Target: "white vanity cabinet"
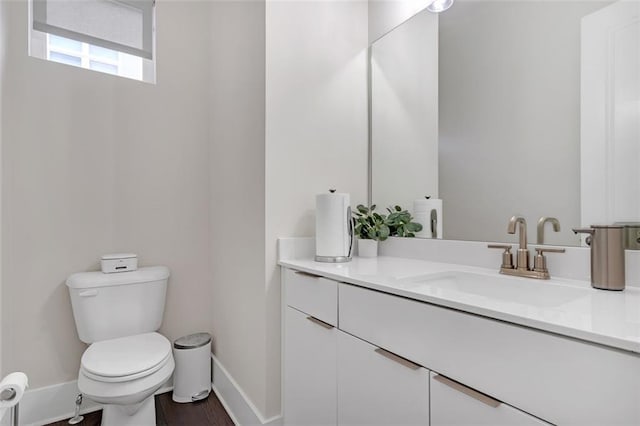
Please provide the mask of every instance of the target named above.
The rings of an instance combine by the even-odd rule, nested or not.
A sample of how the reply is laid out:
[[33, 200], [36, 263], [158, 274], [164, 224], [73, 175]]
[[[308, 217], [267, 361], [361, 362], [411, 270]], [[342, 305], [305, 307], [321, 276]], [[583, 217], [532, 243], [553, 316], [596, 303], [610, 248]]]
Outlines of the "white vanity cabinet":
[[285, 270], [283, 276], [286, 302], [284, 324], [284, 423], [291, 425], [313, 424], [318, 425], [429, 425], [429, 372], [425, 368], [341, 331], [336, 328], [338, 324], [338, 282], [291, 270]]
[[550, 423], [561, 425], [640, 425], [640, 357], [636, 353], [612, 348], [376, 290], [284, 269], [284, 420], [286, 424], [326, 424], [353, 425], [357, 424], [490, 425], [533, 425]]
[[[525, 412], [554, 424], [565, 425], [640, 425], [640, 357], [630, 352], [618, 350], [426, 303], [348, 284], [339, 284], [339, 307], [340, 329], [393, 352]], [[436, 411], [436, 402], [432, 401], [432, 410]]]
[[387, 351], [341, 331], [338, 331], [337, 400], [339, 425], [429, 425], [429, 372], [424, 368]]
[[547, 423], [477, 391], [436, 373], [431, 372], [430, 386], [431, 400], [431, 426], [466, 426], [470, 425], [483, 426], [524, 426], [547, 425]]
[[284, 423], [290, 425], [335, 425], [337, 421], [336, 395], [337, 365], [337, 295], [337, 282], [286, 269], [284, 276], [286, 305], [284, 315], [285, 340], [284, 345], [284, 381], [283, 385], [284, 405]]

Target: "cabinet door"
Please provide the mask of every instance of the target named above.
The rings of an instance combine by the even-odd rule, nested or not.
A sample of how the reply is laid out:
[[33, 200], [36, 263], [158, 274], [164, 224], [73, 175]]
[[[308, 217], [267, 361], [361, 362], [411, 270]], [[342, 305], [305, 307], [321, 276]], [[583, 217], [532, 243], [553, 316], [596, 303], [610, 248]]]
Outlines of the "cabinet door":
[[429, 425], [429, 377], [428, 370], [343, 332], [338, 331], [338, 425]]
[[287, 306], [285, 322], [284, 383], [284, 423], [292, 425], [336, 425], [336, 341], [337, 329], [293, 308]]
[[431, 426], [463, 426], [474, 425], [503, 426], [548, 425], [548, 423], [474, 390], [435, 373], [431, 372], [430, 390], [431, 394]]

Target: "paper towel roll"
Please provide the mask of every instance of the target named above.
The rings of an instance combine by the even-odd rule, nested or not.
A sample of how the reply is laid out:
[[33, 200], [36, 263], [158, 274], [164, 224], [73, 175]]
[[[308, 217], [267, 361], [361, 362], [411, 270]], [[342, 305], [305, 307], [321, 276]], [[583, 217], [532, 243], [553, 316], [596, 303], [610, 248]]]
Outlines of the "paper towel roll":
[[350, 255], [352, 242], [350, 228], [351, 219], [350, 206], [350, 194], [330, 192], [325, 194], [318, 194], [316, 197], [316, 260], [327, 261], [347, 261]]
[[12, 407], [19, 403], [28, 385], [28, 379], [25, 373], [19, 372], [15, 372], [6, 376], [0, 383], [0, 394], [5, 398], [9, 397], [4, 395], [9, 395], [11, 389], [15, 390], [15, 396], [9, 399], [4, 400], [0, 400], [0, 409], [4, 409]]
[[432, 211], [435, 210], [435, 216], [436, 222], [435, 231], [436, 238], [441, 239], [443, 238], [443, 224], [442, 209], [443, 203], [441, 199], [425, 198], [414, 200], [413, 208], [414, 214], [414, 221], [423, 225], [423, 230], [415, 234], [417, 238], [434, 238], [431, 223]]

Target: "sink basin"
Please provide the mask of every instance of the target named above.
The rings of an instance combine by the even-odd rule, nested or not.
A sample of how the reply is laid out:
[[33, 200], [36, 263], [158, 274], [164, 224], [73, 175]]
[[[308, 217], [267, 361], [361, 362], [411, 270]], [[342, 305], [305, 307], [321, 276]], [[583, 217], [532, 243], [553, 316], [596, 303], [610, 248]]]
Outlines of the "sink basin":
[[550, 281], [505, 276], [497, 274], [493, 275], [456, 271], [449, 271], [440, 273], [398, 281], [395, 286], [405, 290], [429, 296], [442, 297], [473, 303], [479, 303], [483, 301], [500, 302], [541, 307], [556, 307], [589, 296], [589, 289], [585, 288], [568, 286]]

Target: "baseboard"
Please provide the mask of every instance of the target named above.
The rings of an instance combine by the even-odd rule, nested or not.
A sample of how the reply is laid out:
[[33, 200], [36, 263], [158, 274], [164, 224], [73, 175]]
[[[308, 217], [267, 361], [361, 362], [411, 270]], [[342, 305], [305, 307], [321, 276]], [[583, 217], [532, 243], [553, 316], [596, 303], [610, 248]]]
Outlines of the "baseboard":
[[[20, 425], [42, 425], [70, 418], [73, 416], [75, 408], [75, 399], [79, 392], [77, 385], [77, 381], [71, 381], [40, 388], [27, 390], [24, 395], [20, 403], [19, 414]], [[80, 412], [84, 414], [102, 409], [102, 405], [85, 398], [82, 405]], [[155, 394], [167, 393], [172, 390], [171, 379]], [[8, 413], [3, 421], [11, 416]]]
[[235, 424], [244, 426], [255, 425], [263, 425], [278, 426], [282, 424], [282, 417], [278, 415], [270, 418], [266, 419], [254, 405], [241, 388], [216, 357], [212, 353], [212, 372], [213, 378], [212, 385], [212, 389], [220, 401]]
[[[20, 403], [19, 414], [20, 424], [29, 425], [42, 425], [62, 420], [73, 416], [75, 407], [75, 399], [79, 392], [76, 380], [35, 389], [30, 389], [26, 391]], [[98, 404], [85, 398], [82, 405], [81, 413], [87, 413], [99, 410], [103, 407]]]

